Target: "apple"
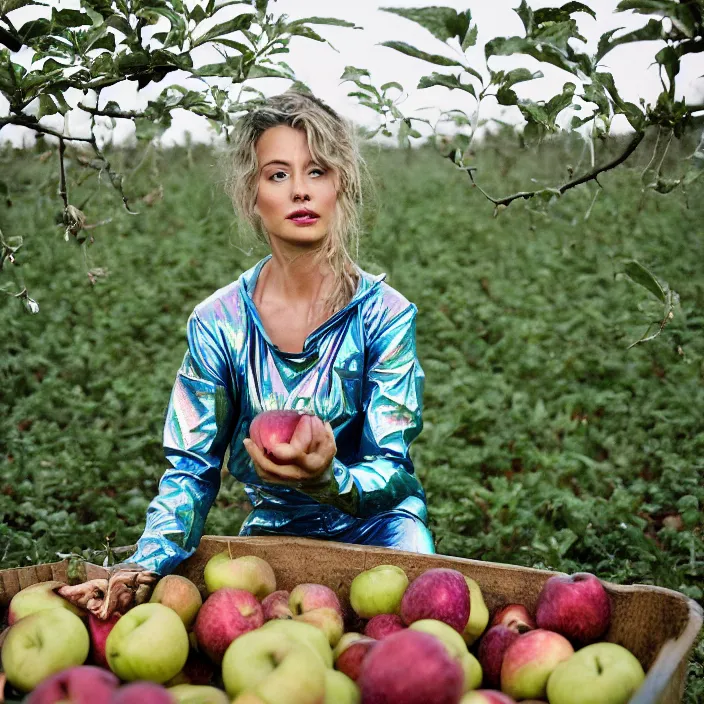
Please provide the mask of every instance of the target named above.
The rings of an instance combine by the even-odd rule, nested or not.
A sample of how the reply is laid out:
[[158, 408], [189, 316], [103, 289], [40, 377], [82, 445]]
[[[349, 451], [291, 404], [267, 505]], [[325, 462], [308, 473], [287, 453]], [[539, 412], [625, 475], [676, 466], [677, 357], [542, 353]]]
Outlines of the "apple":
[[334, 648], [332, 653], [333, 657], [333, 662], [336, 662], [339, 656], [349, 645], [358, 640], [374, 640], [369, 637], [359, 632], [345, 632], [338, 643]]
[[134, 682], [122, 687], [114, 694], [110, 704], [175, 704], [175, 700], [167, 690], [158, 684], [151, 682]]
[[46, 678], [62, 670], [83, 664], [88, 656], [90, 644], [89, 634], [82, 620], [70, 610], [62, 608], [48, 608], [24, 617], [14, 623], [3, 642], [1, 654], [2, 668], [10, 684], [24, 692], [30, 691]]
[[585, 647], [576, 652], [572, 657], [557, 666], [548, 680], [547, 691], [550, 704], [626, 704], [641, 685], [645, 678], [644, 670], [637, 658], [625, 648], [616, 644], [605, 642], [599, 642]]
[[[516, 704], [515, 700], [499, 691], [486, 689], [482, 690], [476, 690], [466, 693], [461, 699], [459, 704]], [[528, 704], [528, 702], [523, 702], [523, 704]]]
[[470, 615], [466, 626], [462, 634], [467, 645], [473, 644], [486, 629], [489, 619], [489, 612], [484, 601], [481, 590], [477, 582], [469, 577], [465, 576], [465, 580], [469, 589], [470, 595]]
[[230, 704], [230, 700], [224, 691], [211, 686], [182, 684], [167, 689], [177, 704]]
[[307, 612], [321, 608], [331, 608], [337, 611], [342, 619], [343, 613], [339, 599], [333, 590], [326, 586], [318, 584], [312, 584], [306, 583], [297, 585], [290, 593], [289, 602], [289, 606], [294, 616], [300, 615]]
[[569, 641], [558, 633], [541, 629], [536, 629], [520, 635], [506, 650], [501, 669], [501, 691], [518, 700], [532, 698], [541, 699], [545, 697], [548, 678], [556, 667], [575, 653]]
[[26, 704], [110, 704], [113, 692], [120, 684], [118, 679], [114, 674], [99, 667], [82, 665], [65, 669], [43, 680], [31, 693], [26, 700]]
[[178, 575], [167, 575], [159, 580], [150, 598], [150, 603], [160, 603], [174, 610], [179, 616], [187, 629], [190, 629], [202, 604], [202, 598], [198, 589], [195, 584], [186, 578]]
[[366, 704], [458, 704], [463, 691], [464, 675], [461, 666], [437, 637], [410, 628], [398, 632], [376, 643], [365, 658], [359, 682], [362, 694], [362, 701]]
[[371, 618], [366, 625], [364, 630], [364, 634], [375, 639], [380, 640], [406, 627], [399, 615], [395, 614], [380, 614]]
[[[231, 699], [245, 692], [256, 694], [267, 704], [317, 704], [323, 700], [325, 693], [325, 667], [312, 648], [299, 640], [286, 636], [275, 629], [264, 627], [238, 637], [228, 648], [222, 661], [222, 676], [226, 692]], [[294, 622], [270, 620], [269, 624], [286, 624]]]
[[220, 663], [227, 648], [231, 642], [243, 634], [259, 627], [264, 623], [263, 611], [255, 596], [246, 590], [225, 587], [214, 592], [208, 597], [199, 611], [193, 628], [199, 647], [214, 663]]
[[206, 564], [204, 571], [204, 581], [208, 593], [212, 593], [224, 587], [249, 591], [260, 600], [267, 596], [276, 590], [276, 578], [272, 568], [265, 560], [256, 556], [243, 556], [232, 559], [228, 552], [224, 551], [213, 556]]
[[555, 575], [547, 580], [538, 598], [536, 609], [536, 621], [539, 628], [555, 631], [561, 634], [577, 645], [582, 646], [597, 640], [605, 634], [610, 624], [611, 608], [609, 596], [599, 579], [590, 573], [577, 573], [571, 576], [563, 575]]
[[327, 638], [331, 648], [334, 648], [344, 632], [344, 623], [341, 614], [333, 608], [326, 607], [322, 607], [294, 616], [294, 620], [310, 624], [318, 628], [324, 633]]
[[106, 641], [106, 655], [110, 669], [124, 681], [144, 680], [161, 684], [175, 676], [185, 665], [189, 650], [189, 639], [186, 629], [177, 613], [168, 607], [157, 603], [145, 603], [128, 610], [115, 624]]
[[320, 660], [325, 667], [331, 668], [333, 664], [333, 655], [327, 638], [321, 630], [310, 624], [294, 620], [289, 620], [277, 619], [265, 623], [260, 630], [270, 631], [278, 634], [282, 637], [286, 637], [303, 645], [310, 647], [316, 652]]
[[381, 614], [398, 614], [400, 610], [401, 600], [410, 582], [403, 569], [394, 565], [381, 565], [359, 573], [352, 581], [350, 587], [350, 604], [357, 615], [362, 618], [368, 619]]
[[265, 621], [282, 618], [289, 619], [293, 618], [293, 614], [289, 606], [289, 601], [290, 593], [285, 590], [276, 590], [261, 600], [261, 604]]
[[501, 681], [501, 669], [505, 653], [508, 648], [519, 636], [518, 632], [504, 625], [497, 625], [492, 627], [484, 634], [479, 643], [478, 658], [483, 671], [484, 684], [491, 688], [499, 688]]
[[102, 620], [89, 611], [88, 618], [88, 627], [91, 645], [90, 651], [92, 661], [97, 665], [104, 668], [109, 669], [105, 652], [105, 645], [109, 634], [114, 626], [121, 616], [120, 612], [115, 612], [106, 620]]
[[45, 609], [61, 608], [69, 610], [78, 616], [86, 616], [84, 611], [56, 593], [54, 590], [66, 584], [59, 581], [49, 581], [34, 584], [24, 588], [15, 594], [10, 601], [8, 613], [8, 625], [12, 625], [22, 618], [29, 615]]
[[249, 429], [250, 438], [266, 455], [272, 461], [277, 464], [286, 464], [286, 462], [278, 459], [273, 453], [273, 449], [280, 443], [289, 443], [303, 415], [297, 411], [291, 410], [274, 410], [261, 412], [253, 420]]
[[351, 641], [344, 646], [339, 652], [335, 658], [335, 668], [339, 671], [343, 673], [355, 682], [359, 680], [365, 658], [370, 651], [379, 642], [373, 639], [362, 636], [359, 638]]
[[416, 630], [436, 636], [445, 646], [452, 657], [456, 659], [462, 668], [464, 675], [464, 684], [463, 691], [470, 691], [480, 686], [482, 682], [482, 669], [475, 656], [469, 652], [462, 636], [448, 624], [440, 621], [429, 619], [423, 619], [415, 622], [408, 627], [412, 630]]
[[361, 693], [356, 683], [343, 673], [336, 670], [325, 670], [325, 696], [323, 704], [360, 704], [361, 700]]
[[528, 612], [525, 606], [518, 604], [509, 604], [498, 611], [491, 620], [491, 626], [503, 625], [519, 633], [524, 633], [530, 630], [534, 630], [538, 627], [535, 621]]
[[401, 600], [400, 615], [407, 626], [420, 619], [433, 619], [445, 622], [461, 634], [465, 630], [470, 614], [470, 599], [469, 588], [461, 572], [452, 569], [442, 568], [431, 568], [420, 575], [408, 586]]

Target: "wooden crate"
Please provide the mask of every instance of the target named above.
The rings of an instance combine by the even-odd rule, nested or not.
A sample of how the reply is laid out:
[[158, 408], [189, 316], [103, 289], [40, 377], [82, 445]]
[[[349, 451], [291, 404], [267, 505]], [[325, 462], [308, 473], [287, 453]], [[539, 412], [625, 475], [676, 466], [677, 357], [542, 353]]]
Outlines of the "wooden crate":
[[[193, 556], [180, 565], [176, 572], [191, 579], [205, 595], [203, 572], [206, 562], [216, 553], [226, 550], [233, 556], [256, 555], [271, 563], [277, 578], [277, 588], [290, 590], [300, 582], [322, 583], [335, 590], [347, 607], [351, 580], [360, 572], [380, 564], [393, 564], [403, 568], [411, 580], [427, 569], [434, 567], [453, 568], [472, 578], [480, 585], [488, 608], [492, 611], [507, 603], [522, 603], [533, 613], [542, 585], [554, 572], [439, 555], [425, 555], [389, 549], [299, 538], [277, 537], [236, 537], [204, 536]], [[643, 585], [622, 586], [605, 582], [612, 604], [612, 623], [605, 640], [623, 645], [639, 659], [647, 672], [646, 681], [628, 704], [677, 704], [682, 701], [688, 658], [703, 622], [702, 609], [696, 602], [673, 590]], [[67, 560], [59, 563], [0, 571], [0, 607], [6, 607], [13, 595], [21, 588], [40, 581], [66, 580]], [[104, 571], [98, 566], [86, 565], [86, 578], [101, 577]]]

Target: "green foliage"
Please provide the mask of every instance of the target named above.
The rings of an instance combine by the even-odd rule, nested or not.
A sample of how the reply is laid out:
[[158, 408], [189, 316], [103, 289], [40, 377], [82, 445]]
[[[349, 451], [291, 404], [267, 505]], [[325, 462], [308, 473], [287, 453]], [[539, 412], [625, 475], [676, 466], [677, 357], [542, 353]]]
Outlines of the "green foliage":
[[[388, 281], [419, 305], [418, 348], [426, 376], [424, 428], [413, 449], [417, 469], [427, 491], [432, 527], [440, 553], [568, 571], [587, 570], [616, 582], [658, 584], [704, 601], [704, 501], [701, 420], [704, 415], [704, 280], [696, 251], [704, 209], [702, 181], [693, 185], [688, 210], [679, 191], [666, 198], [652, 193], [641, 203], [639, 178], [630, 172], [605, 174], [599, 198], [585, 189], [568, 198], [518, 204], [494, 219], [485, 217], [452, 165], [427, 149], [410, 152], [366, 150], [382, 202], [376, 225], [363, 242], [363, 267], [388, 273]], [[137, 191], [150, 194], [163, 184], [163, 197], [137, 201], [138, 217], [118, 210], [91, 247], [82, 245], [86, 266], [62, 240], [63, 228], [55, 223], [55, 180], [45, 179], [42, 153], [3, 153], [0, 167], [12, 186], [0, 212], [3, 223], [26, 236], [13, 271], [40, 301], [42, 316], [16, 316], [19, 300], [0, 299], [0, 554], [2, 567], [50, 561], [60, 554], [133, 544], [143, 529], [146, 508], [164, 468], [161, 444], [163, 414], [185, 347], [185, 324], [192, 307], [256, 262], [263, 253], [238, 240], [230, 204], [222, 191], [215, 156], [207, 149], [152, 151], [134, 178]], [[555, 163], [574, 164], [577, 142], [545, 143], [537, 157], [525, 158], [509, 131], [477, 148], [476, 163], [491, 187], [521, 188], [551, 176]], [[682, 293], [682, 302], [668, 335], [629, 351], [627, 347], [662, 310], [662, 301], [619, 272], [622, 257], [658, 271]], [[236, 534], [248, 508], [241, 487], [226, 478], [205, 529], [212, 534]], [[692, 666], [687, 704], [698, 702], [704, 693], [704, 652], [699, 644]], [[81, 186], [77, 153], [68, 151], [68, 177], [80, 201], [93, 192], [88, 182]], [[142, 157], [138, 152], [109, 153], [119, 170], [129, 173]], [[92, 194], [95, 210], [113, 213], [108, 186]], [[92, 288], [85, 272], [96, 260], [109, 271]]]

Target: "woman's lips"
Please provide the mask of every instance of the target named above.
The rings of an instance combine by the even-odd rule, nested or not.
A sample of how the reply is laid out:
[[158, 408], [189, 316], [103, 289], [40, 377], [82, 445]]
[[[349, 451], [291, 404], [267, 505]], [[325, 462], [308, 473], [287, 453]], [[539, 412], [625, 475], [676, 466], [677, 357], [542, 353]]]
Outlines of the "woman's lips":
[[314, 224], [320, 218], [317, 216], [304, 215], [306, 216], [299, 216], [287, 218], [294, 223], [299, 226], [305, 226]]

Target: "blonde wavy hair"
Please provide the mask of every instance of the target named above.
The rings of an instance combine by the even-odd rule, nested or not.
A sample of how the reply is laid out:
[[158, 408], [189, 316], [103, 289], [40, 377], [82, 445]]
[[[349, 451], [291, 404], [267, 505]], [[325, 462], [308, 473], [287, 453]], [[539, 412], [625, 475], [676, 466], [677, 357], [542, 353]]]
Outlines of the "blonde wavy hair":
[[336, 206], [328, 233], [315, 255], [316, 263], [328, 263], [334, 275], [333, 289], [323, 302], [323, 307], [333, 313], [345, 306], [355, 294], [359, 277], [356, 263], [362, 226], [362, 212], [368, 196], [373, 192], [372, 183], [367, 165], [361, 153], [353, 125], [319, 99], [310, 94], [291, 89], [282, 94], [271, 97], [239, 119], [233, 132], [232, 146], [227, 155], [226, 180], [225, 187], [242, 222], [250, 227], [257, 239], [269, 244], [268, 235], [255, 209], [258, 190], [259, 168], [256, 151], [257, 141], [267, 129], [284, 125], [304, 131], [312, 158], [321, 166], [336, 175], [338, 185]]

